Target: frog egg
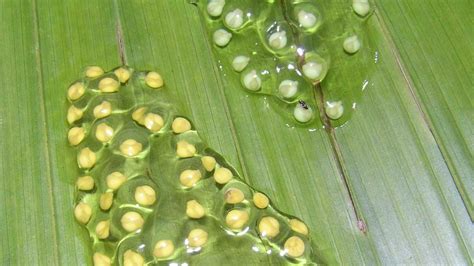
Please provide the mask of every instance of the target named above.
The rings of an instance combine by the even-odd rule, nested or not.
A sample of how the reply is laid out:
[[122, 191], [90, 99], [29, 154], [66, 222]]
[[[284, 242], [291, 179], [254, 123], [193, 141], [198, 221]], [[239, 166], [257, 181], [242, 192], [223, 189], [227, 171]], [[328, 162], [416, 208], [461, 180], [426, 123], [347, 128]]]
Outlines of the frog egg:
[[93, 113], [95, 117], [99, 119], [102, 118], [106, 117], [110, 115], [112, 111], [112, 107], [111, 103], [107, 101], [103, 101], [93, 109]]
[[114, 134], [114, 132], [113, 128], [109, 126], [105, 123], [101, 123], [96, 127], [95, 136], [100, 142], [105, 143], [111, 140]]
[[287, 44], [287, 38], [286, 31], [278, 31], [271, 34], [268, 40], [269, 45], [274, 49], [280, 49], [284, 48]]
[[253, 196], [253, 202], [256, 207], [260, 209], [264, 209], [265, 208], [269, 205], [269, 201], [268, 197], [264, 194], [259, 192], [256, 192]]
[[82, 110], [78, 108], [73, 105], [71, 105], [68, 110], [67, 115], [67, 120], [69, 124], [73, 124], [76, 121], [82, 118], [83, 114], [83, 112]]
[[179, 134], [189, 131], [192, 127], [190, 122], [186, 119], [182, 117], [178, 117], [174, 119], [172, 123], [172, 129], [174, 133]]
[[91, 67], [87, 67], [85, 74], [86, 74], [86, 77], [90, 78], [94, 78], [102, 75], [103, 73], [104, 75], [104, 71], [101, 67], [97, 66], [89, 66]]
[[209, 15], [213, 17], [217, 17], [221, 15], [225, 4], [225, 0], [210, 0], [207, 5], [207, 11]]
[[135, 252], [131, 250], [128, 250], [124, 253], [123, 258], [123, 265], [126, 266], [141, 266], [145, 265], [145, 261], [143, 257], [138, 253]]
[[276, 236], [280, 233], [280, 225], [277, 219], [274, 218], [269, 216], [266, 216], [261, 219], [258, 225], [258, 230], [261, 236], [264, 237], [273, 238]]
[[301, 221], [297, 219], [291, 219], [289, 222], [290, 227], [293, 231], [297, 232], [306, 236], [308, 235], [309, 231], [306, 225]]
[[352, 54], [358, 52], [361, 46], [361, 45], [360, 41], [356, 35], [354, 35], [346, 38], [343, 43], [343, 48], [347, 53]]
[[128, 157], [132, 157], [137, 155], [138, 154], [142, 151], [142, 145], [141, 143], [136, 141], [137, 140], [130, 139], [126, 139], [120, 146], [120, 150], [122, 154]]
[[353, 0], [352, 8], [356, 14], [362, 17], [366, 16], [369, 12], [370, 10], [370, 6], [368, 0]]
[[155, 245], [153, 251], [153, 255], [157, 258], [164, 258], [168, 257], [173, 254], [175, 248], [173, 242], [170, 240], [159, 240]]
[[85, 137], [85, 129], [81, 127], [72, 127], [68, 132], [68, 140], [70, 144], [70, 145], [75, 146], [82, 142], [82, 141]]
[[126, 83], [129, 79], [131, 75], [130, 71], [128, 69], [121, 67], [117, 69], [114, 72], [115, 75], [121, 83]]
[[213, 37], [214, 42], [217, 46], [222, 47], [226, 46], [230, 41], [232, 37], [232, 34], [223, 29], [219, 29], [214, 32]]
[[304, 28], [308, 29], [313, 27], [315, 26], [317, 22], [317, 18], [316, 17], [313, 13], [309, 12], [304, 11], [306, 10], [302, 10], [298, 12], [297, 16], [299, 24]]
[[137, 109], [132, 113], [132, 119], [138, 123], [138, 124], [143, 125], [145, 124], [145, 113], [147, 112], [147, 108], [145, 107], [141, 107]]
[[110, 222], [108, 221], [102, 221], [98, 223], [95, 229], [95, 232], [98, 238], [101, 239], [105, 239], [109, 237], [110, 231]]
[[161, 88], [164, 84], [164, 82], [160, 74], [156, 72], [152, 71], [153, 72], [148, 72], [146, 76], [145, 77], [145, 83], [150, 87], [154, 89], [156, 89]]
[[228, 227], [234, 230], [239, 230], [243, 228], [245, 226], [249, 219], [249, 215], [247, 211], [234, 209], [229, 212], [226, 216], [225, 221]]
[[120, 221], [123, 228], [128, 232], [133, 232], [137, 230], [142, 228], [144, 221], [142, 217], [139, 213], [133, 211], [129, 211], [123, 215]]
[[280, 94], [285, 98], [290, 98], [294, 97], [298, 90], [298, 83], [297, 81], [289, 80], [283, 80], [280, 84], [278, 89]]
[[146, 185], [142, 186], [138, 186], [135, 190], [135, 194], [134, 196], [136, 202], [143, 206], [149, 206], [155, 203], [156, 199], [156, 193], [154, 189], [150, 186]]
[[202, 164], [206, 170], [206, 171], [210, 172], [213, 171], [216, 165], [216, 161], [214, 157], [210, 156], [203, 156], [201, 159]]
[[80, 82], [77, 82], [75, 83], [69, 87], [67, 94], [69, 99], [72, 101], [74, 101], [80, 98], [84, 95], [85, 91], [85, 89], [84, 84]]
[[144, 118], [144, 123], [145, 127], [154, 133], [158, 132], [162, 128], [164, 124], [164, 120], [163, 119], [160, 115], [152, 113], [148, 113]]
[[87, 224], [92, 214], [92, 209], [87, 203], [81, 202], [77, 204], [74, 210], [74, 215], [77, 221], [83, 224]]
[[111, 207], [113, 203], [113, 199], [114, 195], [113, 192], [106, 192], [100, 196], [99, 202], [99, 206], [102, 210], [107, 211]]
[[83, 169], [87, 169], [92, 168], [95, 164], [97, 159], [96, 155], [93, 151], [88, 148], [83, 148], [79, 153], [77, 159], [79, 167]]
[[205, 214], [205, 210], [203, 206], [195, 200], [191, 200], [186, 203], [186, 215], [191, 218], [193, 219], [197, 219], [202, 218]]
[[238, 29], [243, 25], [244, 19], [244, 14], [242, 10], [240, 9], [236, 9], [234, 10], [229, 12], [225, 17], [224, 21], [227, 27], [228, 27], [231, 29]]
[[247, 66], [250, 60], [250, 58], [246, 56], [240, 55], [241, 56], [237, 56], [233, 59], [232, 64], [233, 69], [237, 72], [240, 72], [244, 70]]
[[285, 241], [284, 246], [284, 251], [285, 249], [287, 255], [291, 257], [296, 258], [302, 256], [305, 250], [305, 245], [302, 239], [296, 236], [292, 236]]
[[110, 266], [111, 264], [111, 259], [107, 256], [101, 253], [97, 252], [95, 252], [93, 256], [93, 265], [96, 266]]
[[196, 154], [196, 150], [195, 146], [191, 144], [184, 140], [180, 140], [182, 141], [178, 141], [177, 146], [177, 156], [180, 158], [188, 158], [192, 157]]
[[208, 233], [202, 229], [193, 229], [189, 234], [187, 238], [187, 240], [189, 244], [189, 246], [194, 247], [201, 247], [207, 242], [208, 238]]
[[251, 91], [258, 91], [261, 87], [262, 83], [261, 79], [256, 70], [251, 70], [251, 71], [245, 74], [242, 79], [242, 83], [245, 88]]
[[226, 203], [231, 204], [236, 204], [242, 202], [245, 198], [244, 194], [240, 189], [234, 188], [230, 188], [225, 192], [224, 196]]
[[228, 169], [223, 167], [216, 169], [214, 173], [214, 178], [217, 183], [221, 184], [225, 184], [229, 182], [232, 178], [233, 177], [233, 173]]
[[325, 103], [325, 111], [327, 116], [331, 119], [336, 120], [340, 118], [343, 114], [344, 112], [344, 108], [341, 101], [333, 102], [329, 102], [329, 101]]
[[120, 83], [116, 80], [112, 78], [108, 77], [101, 79], [98, 86], [101, 92], [110, 93], [118, 91], [119, 87], [120, 87]]
[[81, 176], [83, 177], [79, 177], [76, 181], [76, 187], [80, 190], [84, 191], [88, 191], [93, 189], [95, 184], [94, 179], [90, 176]]
[[186, 186], [184, 187], [190, 188], [194, 186], [201, 178], [202, 176], [200, 171], [198, 170], [184, 170], [180, 175], [180, 177], [179, 177], [181, 185]]
[[312, 80], [316, 80], [317, 79], [321, 76], [323, 68], [323, 65], [315, 61], [307, 61], [302, 67], [303, 73], [305, 76], [306, 77]]
[[107, 187], [113, 190], [117, 190], [121, 185], [127, 181], [127, 177], [121, 173], [119, 172], [114, 172], [110, 174], [106, 177], [106, 179]]
[[313, 118], [313, 112], [312, 108], [302, 101], [299, 101], [296, 105], [296, 106], [293, 113], [294, 117], [298, 122], [305, 123], [309, 121]]

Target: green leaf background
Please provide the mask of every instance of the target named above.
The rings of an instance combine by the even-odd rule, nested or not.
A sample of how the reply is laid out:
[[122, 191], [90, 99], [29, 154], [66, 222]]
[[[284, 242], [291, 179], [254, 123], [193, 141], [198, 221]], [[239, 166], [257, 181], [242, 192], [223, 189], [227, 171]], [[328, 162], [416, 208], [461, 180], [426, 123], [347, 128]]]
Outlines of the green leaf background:
[[[374, 15], [368, 20], [368, 31], [379, 51], [379, 62], [358, 110], [348, 124], [335, 131], [340, 154], [335, 154], [326, 132], [287, 128], [283, 119], [276, 113], [268, 110], [262, 97], [249, 97], [220, 74], [197, 9], [183, 0], [102, 0], [98, 1], [56, 0], [1, 0], [0, 5], [0, 203], [0, 261], [2, 265], [90, 265], [91, 252], [86, 231], [75, 222], [72, 214], [75, 176], [74, 157], [66, 142], [65, 97], [66, 88], [86, 65], [97, 65], [110, 69], [121, 64], [120, 49], [125, 56], [127, 64], [137, 69], [155, 69], [161, 72], [175, 96], [183, 100], [186, 114], [190, 116], [208, 144], [226, 157], [252, 186], [267, 193], [281, 210], [302, 218], [310, 228], [313, 243], [330, 264], [472, 264], [474, 233], [472, 220], [474, 191], [473, 142], [473, 86], [471, 77], [473, 46], [470, 8], [473, 4], [466, 0], [376, 0]], [[369, 228], [365, 234], [358, 229], [351, 202], [337, 164], [337, 155], [342, 159], [356, 207]], [[350, 8], [350, 1], [337, 0], [341, 8]], [[118, 46], [117, 31], [123, 36], [122, 48]]]

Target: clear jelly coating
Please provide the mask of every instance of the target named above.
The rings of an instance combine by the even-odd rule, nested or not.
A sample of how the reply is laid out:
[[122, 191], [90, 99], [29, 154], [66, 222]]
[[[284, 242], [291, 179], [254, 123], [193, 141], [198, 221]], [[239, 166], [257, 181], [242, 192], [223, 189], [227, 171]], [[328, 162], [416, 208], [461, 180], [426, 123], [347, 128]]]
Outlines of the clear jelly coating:
[[[275, 111], [283, 115], [288, 120], [288, 125], [312, 128], [322, 127], [320, 112], [328, 118], [332, 126], [337, 127], [348, 121], [361, 98], [374, 64], [373, 58], [375, 54], [366, 25], [371, 10], [369, 0], [336, 1], [290, 0], [266, 1], [244, 0], [199, 0], [193, 2], [198, 7], [214, 48], [214, 54], [225, 79], [237, 90], [238, 84], [246, 93], [266, 96]], [[343, 113], [337, 116], [326, 114], [325, 102], [341, 102]], [[298, 115], [301, 101], [313, 112], [303, 120]], [[297, 82], [297, 89], [286, 87], [280, 85], [287, 80]]]
[[[96, 265], [206, 265], [210, 262], [219, 262], [223, 265], [237, 265], [259, 263], [274, 265], [305, 265], [315, 263], [318, 259], [311, 245], [306, 225], [301, 220], [278, 211], [265, 194], [257, 191], [242, 181], [235, 169], [219, 154], [206, 145], [199, 135], [190, 118], [180, 113], [177, 102], [173, 101], [165, 81], [158, 72], [141, 72], [125, 66], [103, 73], [99, 67], [89, 68], [87, 74], [73, 82], [68, 92], [68, 103], [83, 113], [71, 121], [68, 139], [77, 156], [77, 176], [74, 212], [76, 220], [88, 230], [93, 257], [91, 261]], [[109, 102], [107, 116], [98, 116], [93, 111], [104, 102]], [[113, 85], [113, 89], [100, 89], [103, 79]], [[118, 87], [111, 80], [119, 82]]]

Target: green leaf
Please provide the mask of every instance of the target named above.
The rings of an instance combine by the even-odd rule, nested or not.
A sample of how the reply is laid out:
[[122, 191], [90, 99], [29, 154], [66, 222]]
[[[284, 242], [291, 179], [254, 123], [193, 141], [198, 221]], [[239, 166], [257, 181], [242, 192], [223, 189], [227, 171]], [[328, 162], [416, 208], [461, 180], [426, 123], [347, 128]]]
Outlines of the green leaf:
[[[73, 152], [67, 147], [65, 113], [66, 107], [65, 90], [86, 65], [99, 65], [108, 70], [122, 64], [121, 54], [125, 55], [127, 63], [137, 69], [156, 69], [162, 73], [174, 96], [186, 104], [184, 111], [193, 121], [207, 143], [234, 165], [248, 183], [267, 194], [282, 211], [302, 218], [310, 228], [313, 245], [329, 263], [356, 264], [434, 263], [451, 264], [472, 264], [474, 233], [468, 211], [472, 212], [472, 93], [468, 69], [472, 45], [468, 42], [469, 4], [468, 0], [424, 2], [377, 0], [375, 12], [368, 21], [367, 30], [377, 48], [379, 60], [370, 85], [364, 93], [359, 108], [348, 123], [330, 135], [321, 130], [310, 132], [302, 128], [288, 129], [281, 115], [268, 109], [263, 97], [249, 97], [232, 81], [221, 75], [205, 29], [197, 9], [183, 0], [145, 0], [63, 1], [59, 0], [25, 1], [6, 0], [0, 3], [0, 31], [2, 35], [0, 46], [2, 93], [0, 100], [0, 181], [0, 233], [0, 261], [6, 265], [82, 265], [92, 263], [88, 234], [73, 219], [75, 165]], [[366, 234], [360, 231], [342, 173], [346, 176], [355, 206], [368, 227]], [[350, 8], [350, 1], [335, 2], [344, 10]], [[116, 38], [123, 35], [122, 45]]]
[[[468, 1], [454, 1], [450, 2], [438, 1], [426, 5], [409, 1], [397, 3], [392, 1], [385, 1], [381, 6], [381, 14], [385, 19], [389, 29], [396, 37], [394, 41], [401, 59], [398, 63], [403, 69], [411, 93], [422, 110], [423, 116], [435, 139], [461, 195], [472, 220], [474, 219], [474, 162], [472, 158], [474, 142], [472, 117], [474, 116], [472, 83], [469, 79], [469, 60], [473, 47], [469, 39], [468, 20]], [[450, 10], [451, 15], [446, 14], [442, 10]], [[422, 16], [426, 12], [435, 16]]]

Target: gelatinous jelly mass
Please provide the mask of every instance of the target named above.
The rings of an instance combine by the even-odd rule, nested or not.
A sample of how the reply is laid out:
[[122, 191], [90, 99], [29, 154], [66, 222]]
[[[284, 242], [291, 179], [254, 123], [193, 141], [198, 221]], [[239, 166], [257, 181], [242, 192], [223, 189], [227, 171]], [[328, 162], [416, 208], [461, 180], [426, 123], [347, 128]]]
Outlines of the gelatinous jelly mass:
[[74, 209], [76, 220], [88, 229], [94, 254], [92, 260], [95, 265], [138, 265], [163, 263], [167, 265], [189, 265], [213, 262], [233, 264], [258, 262], [278, 265], [311, 264], [318, 260], [310, 242], [308, 229], [303, 221], [279, 212], [265, 194], [256, 191], [241, 180], [237, 173], [225, 159], [207, 146], [199, 136], [190, 119], [180, 114], [166, 84], [158, 72], [139, 72], [127, 67], [121, 67], [105, 73], [100, 67], [88, 67], [83, 77], [71, 84], [67, 93], [70, 106], [67, 113], [67, 120], [70, 126], [67, 138], [77, 153], [77, 165], [79, 169], [76, 184], [77, 194]]
[[348, 120], [368, 83], [368, 76], [374, 64], [374, 53], [364, 26], [371, 10], [368, 0], [347, 0], [325, 1], [293, 0], [201, 0], [193, 1], [199, 8], [202, 14], [221, 69], [232, 84], [238, 84], [249, 93], [266, 95], [275, 110], [287, 118], [290, 124], [311, 127], [321, 125], [319, 112], [325, 112], [332, 126], [340, 126]]

